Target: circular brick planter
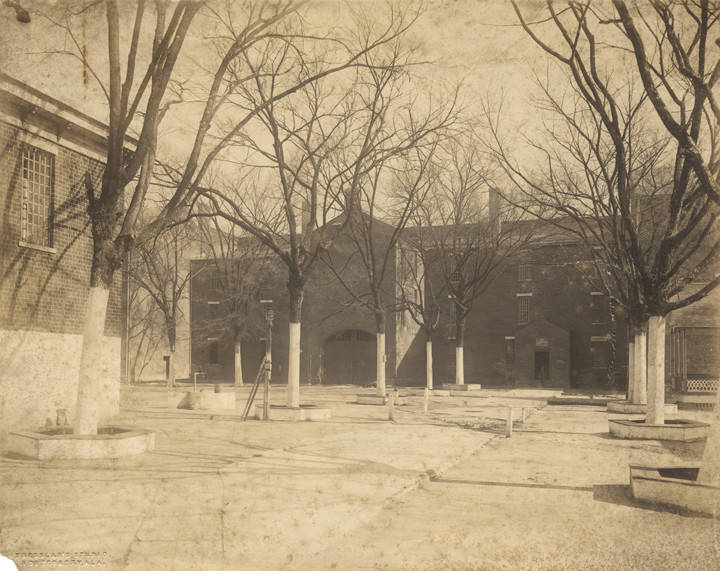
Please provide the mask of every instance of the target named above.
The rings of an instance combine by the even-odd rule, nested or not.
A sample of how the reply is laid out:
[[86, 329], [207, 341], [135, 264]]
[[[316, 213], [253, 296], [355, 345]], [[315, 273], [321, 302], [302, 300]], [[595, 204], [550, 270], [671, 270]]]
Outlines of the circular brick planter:
[[[648, 404], [637, 404], [627, 401], [607, 402], [607, 412], [611, 413], [628, 414], [647, 414], [648, 408]], [[678, 410], [677, 404], [668, 403], [664, 405], [664, 410], [665, 414], [677, 414]]]
[[73, 435], [71, 427], [63, 430], [31, 431], [12, 432], [8, 434], [8, 449], [12, 452], [24, 456], [41, 460], [56, 459], [106, 459], [117, 458], [139, 454], [154, 449], [155, 435], [152, 431], [132, 428], [112, 427], [98, 427], [98, 435]]
[[699, 440], [707, 437], [710, 425], [705, 423], [681, 419], [667, 419], [664, 424], [648, 424], [641, 420], [609, 419], [609, 432], [613, 437], [628, 439], [650, 439], [654, 440], [689, 441]]

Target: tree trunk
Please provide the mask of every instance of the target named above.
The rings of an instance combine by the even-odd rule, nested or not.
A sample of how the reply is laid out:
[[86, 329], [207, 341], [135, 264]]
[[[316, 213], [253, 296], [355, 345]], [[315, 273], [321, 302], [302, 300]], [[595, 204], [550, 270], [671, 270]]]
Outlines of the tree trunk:
[[168, 376], [167, 381], [168, 389], [173, 389], [175, 385], [175, 360], [176, 338], [176, 325], [173, 317], [168, 317], [167, 320], [168, 343], [169, 347], [168, 366]]
[[665, 384], [665, 340], [666, 318], [662, 316], [651, 316], [648, 322], [648, 338], [647, 342], [648, 360], [648, 389], [647, 393], [648, 411], [645, 423], [652, 424], [664, 424]]
[[242, 367], [242, 353], [241, 340], [239, 328], [236, 328], [234, 335], [234, 386], [239, 387], [244, 385]]
[[109, 288], [102, 285], [95, 285], [90, 287], [86, 307], [86, 311], [84, 323], [82, 349], [79, 373], [79, 377], [74, 429], [75, 435], [96, 435], [97, 431], [100, 409], [98, 401], [101, 396], [98, 385], [103, 381], [97, 377], [95, 365], [103, 358], [102, 351], [102, 344], [109, 293]]
[[644, 326], [635, 332], [635, 336], [634, 351], [635, 355], [634, 376], [635, 374], [634, 404], [647, 404], [647, 357], [646, 334]]
[[634, 336], [629, 340], [628, 346], [627, 389], [627, 400], [630, 402], [634, 402], [635, 394], [635, 386], [636, 382], [635, 377], [635, 349]]
[[175, 385], [175, 378], [176, 374], [175, 369], [175, 347], [171, 346], [169, 351], [168, 362], [168, 377], [167, 381], [168, 389], [173, 389]]
[[464, 372], [464, 345], [465, 323], [465, 317], [460, 317], [456, 319], [456, 361], [455, 380], [455, 384], [461, 385], [465, 385]]
[[433, 353], [432, 355], [433, 347], [432, 340], [428, 339], [426, 342], [426, 385], [429, 390], [433, 390]]
[[376, 326], [376, 391], [379, 396], [386, 396], [386, 348], [385, 325], [385, 314], [384, 310], [378, 310], [375, 312]]
[[301, 330], [301, 316], [303, 297], [303, 287], [299, 283], [291, 278], [289, 282], [290, 302], [289, 335], [288, 378], [288, 383], [287, 406], [290, 408], [300, 408], [300, 352]]

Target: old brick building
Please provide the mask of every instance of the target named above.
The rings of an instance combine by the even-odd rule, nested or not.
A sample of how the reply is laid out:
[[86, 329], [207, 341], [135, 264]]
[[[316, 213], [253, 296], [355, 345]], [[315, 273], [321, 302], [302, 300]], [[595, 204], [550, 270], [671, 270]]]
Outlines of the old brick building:
[[[477, 300], [467, 320], [465, 346], [465, 381], [491, 385], [531, 386], [573, 388], [602, 387], [609, 381], [608, 372], [611, 358], [615, 374], [615, 384], [619, 389], [624, 387], [627, 362], [626, 348], [627, 338], [622, 309], [614, 307], [606, 294], [594, 288], [590, 277], [592, 269], [585, 249], [567, 234], [550, 232], [539, 236], [513, 260], [504, 266], [486, 292]], [[434, 340], [436, 369], [439, 374], [451, 379], [454, 366], [454, 325], [451, 321], [451, 304], [448, 299]]]
[[[94, 177], [102, 176], [106, 129], [102, 123], [4, 74], [0, 74], [0, 141], [3, 151], [0, 163], [0, 345], [0, 434], [11, 427], [41, 425], [49, 418], [55, 419], [57, 409], [64, 408], [72, 421], [82, 341], [82, 332], [92, 253], [92, 246], [83, 180], [87, 172]], [[105, 329], [103, 375], [120, 380], [121, 297], [119, 285], [111, 293]], [[106, 394], [103, 404], [105, 415], [117, 412], [119, 383], [112, 383], [118, 390], [113, 394]]]
[[[547, 231], [515, 260], [505, 266], [484, 295], [478, 299], [467, 321], [465, 364], [466, 381], [492, 385], [522, 385], [572, 387], [604, 386], [608, 381], [608, 362], [612, 356], [617, 384], [624, 384], [626, 331], [621, 309], [613, 312], [606, 294], [592, 289], [587, 274], [589, 267], [582, 246], [567, 236]], [[306, 382], [371, 384], [375, 376], [375, 321], [371, 311], [353, 301], [335, 276], [322, 265], [316, 266], [307, 284], [303, 308], [302, 347], [302, 380]], [[223, 292], [212, 284], [217, 282], [210, 260], [194, 260], [191, 294], [192, 350], [193, 369], [206, 372], [210, 378], [231, 380], [233, 360], [232, 336], [223, 321]], [[248, 288], [247, 313], [248, 328], [242, 344], [244, 379], [252, 379], [263, 354], [261, 298], [273, 299], [276, 317], [273, 328], [274, 380], [283, 383], [287, 372], [287, 318], [288, 300], [285, 268], [269, 256], [254, 287]], [[390, 312], [387, 321], [387, 377], [399, 385], [424, 383], [425, 337], [407, 312]], [[451, 301], [442, 302], [440, 324], [434, 335], [434, 368], [437, 381], [453, 379], [454, 373], [454, 327]], [[327, 256], [351, 262], [335, 264], [343, 269], [343, 281], [357, 291], [362, 289], [364, 268], [349, 256], [353, 248], [348, 237], [338, 236]], [[386, 276], [384, 296], [391, 306], [396, 301], [401, 274], [401, 253], [410, 247], [402, 241], [394, 250], [394, 271]], [[378, 239], [382, 239], [382, 225], [378, 225]]]
[[[354, 303], [346, 288], [335, 277], [325, 264], [318, 262], [313, 268], [306, 286], [302, 310], [301, 363], [301, 382], [372, 384], [375, 379], [375, 317], [367, 308]], [[242, 344], [243, 377], [247, 381], [253, 379], [264, 353], [263, 312], [260, 300], [272, 300], [276, 317], [273, 323], [273, 381], [284, 384], [287, 378], [288, 340], [288, 313], [287, 270], [276, 258], [266, 253], [258, 254], [264, 260], [235, 260], [257, 276], [246, 283], [245, 328]], [[214, 261], [207, 259], [195, 259], [192, 263], [190, 304], [192, 370], [206, 372], [209, 379], [231, 381], [233, 374], [234, 346], [231, 324], [222, 318], [228, 314], [226, 294], [219, 286]], [[413, 379], [424, 370], [424, 341], [419, 338], [417, 325], [399, 313], [388, 312], [386, 326], [386, 370], [389, 379]], [[333, 259], [337, 267], [343, 267], [343, 278], [347, 286], [357, 292], [363, 292], [366, 282], [363, 268], [351, 254], [353, 247], [348, 237], [341, 234], [334, 241], [326, 256]], [[392, 305], [395, 299], [401, 252], [405, 245], [401, 244], [392, 248], [390, 268], [382, 284], [383, 296]], [[389, 227], [377, 222], [375, 236], [381, 250], [386, 247]]]
[[[627, 350], [628, 332], [623, 309], [594, 283], [592, 259], [584, 244], [571, 234], [548, 226], [538, 229], [529, 245], [504, 265], [485, 293], [476, 301], [466, 323], [464, 367], [466, 382], [494, 386], [521, 386], [625, 390], [627, 379]], [[323, 265], [317, 265], [307, 283], [303, 308], [301, 375], [302, 382], [371, 384], [375, 377], [375, 322], [369, 310], [353, 302], [337, 279]], [[714, 345], [720, 334], [717, 293], [707, 299], [668, 315], [666, 365], [668, 385], [677, 391], [711, 389], [717, 385], [720, 360]], [[206, 371], [211, 379], [231, 380], [233, 363], [232, 337], [223, 321], [223, 294], [214, 284], [213, 271], [198, 271], [211, 263], [207, 260], [195, 260], [191, 294], [192, 350], [192, 369]], [[246, 321], [249, 325], [242, 344], [244, 377], [251, 380], [263, 355], [261, 298], [273, 299], [276, 317], [273, 328], [274, 382], [286, 382], [288, 297], [286, 269], [269, 254], [254, 287], [248, 289]], [[406, 311], [387, 314], [387, 374], [390, 384], [424, 384], [425, 336]], [[455, 350], [453, 304], [450, 299], [442, 299], [439, 324], [432, 337], [435, 382], [454, 380]], [[386, 299], [394, 301], [401, 275], [400, 251], [410, 247], [402, 241], [394, 253], [395, 268], [384, 287]], [[365, 277], [357, 261], [344, 265], [343, 281], [359, 286]], [[353, 249], [348, 238], [337, 237], [328, 255], [342, 259]]]

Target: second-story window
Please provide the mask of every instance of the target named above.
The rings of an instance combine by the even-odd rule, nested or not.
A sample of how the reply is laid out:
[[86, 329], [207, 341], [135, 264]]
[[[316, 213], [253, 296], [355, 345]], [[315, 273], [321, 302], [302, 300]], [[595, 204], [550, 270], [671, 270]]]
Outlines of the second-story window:
[[528, 281], [532, 280], [532, 266], [528, 264], [520, 264], [518, 267], [518, 281]]
[[518, 304], [518, 324], [525, 324], [529, 322], [530, 318], [530, 310], [531, 296], [527, 295], [527, 296], [517, 296]]

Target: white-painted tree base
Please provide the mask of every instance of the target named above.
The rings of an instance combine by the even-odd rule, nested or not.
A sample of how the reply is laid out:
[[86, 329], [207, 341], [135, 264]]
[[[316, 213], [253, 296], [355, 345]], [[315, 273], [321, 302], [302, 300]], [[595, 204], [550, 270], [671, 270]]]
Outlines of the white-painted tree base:
[[288, 383], [287, 406], [291, 408], [298, 408], [300, 405], [300, 347], [301, 323], [289, 322], [289, 353], [288, 376]]
[[647, 404], [647, 367], [646, 359], [647, 353], [646, 336], [645, 332], [640, 332], [635, 335], [634, 350], [635, 362], [634, 366], [635, 388], [633, 395], [633, 402], [636, 404]]
[[464, 385], [465, 381], [464, 376], [464, 354], [463, 349], [465, 349], [461, 346], [456, 348], [456, 374], [455, 385]]
[[83, 343], [80, 366], [74, 433], [80, 435], [96, 435], [98, 430], [99, 412], [98, 400], [101, 396], [101, 389], [102, 379], [97, 376], [97, 364], [102, 355], [102, 344], [109, 294], [109, 290], [103, 287], [96, 286], [89, 289], [83, 333]]
[[433, 357], [432, 353], [433, 349], [432, 341], [426, 341], [426, 385], [427, 389], [432, 390], [433, 388]]
[[386, 373], [385, 369], [386, 355], [385, 348], [386, 350], [386, 338], [385, 333], [376, 333], [376, 394], [383, 397], [386, 395]]

